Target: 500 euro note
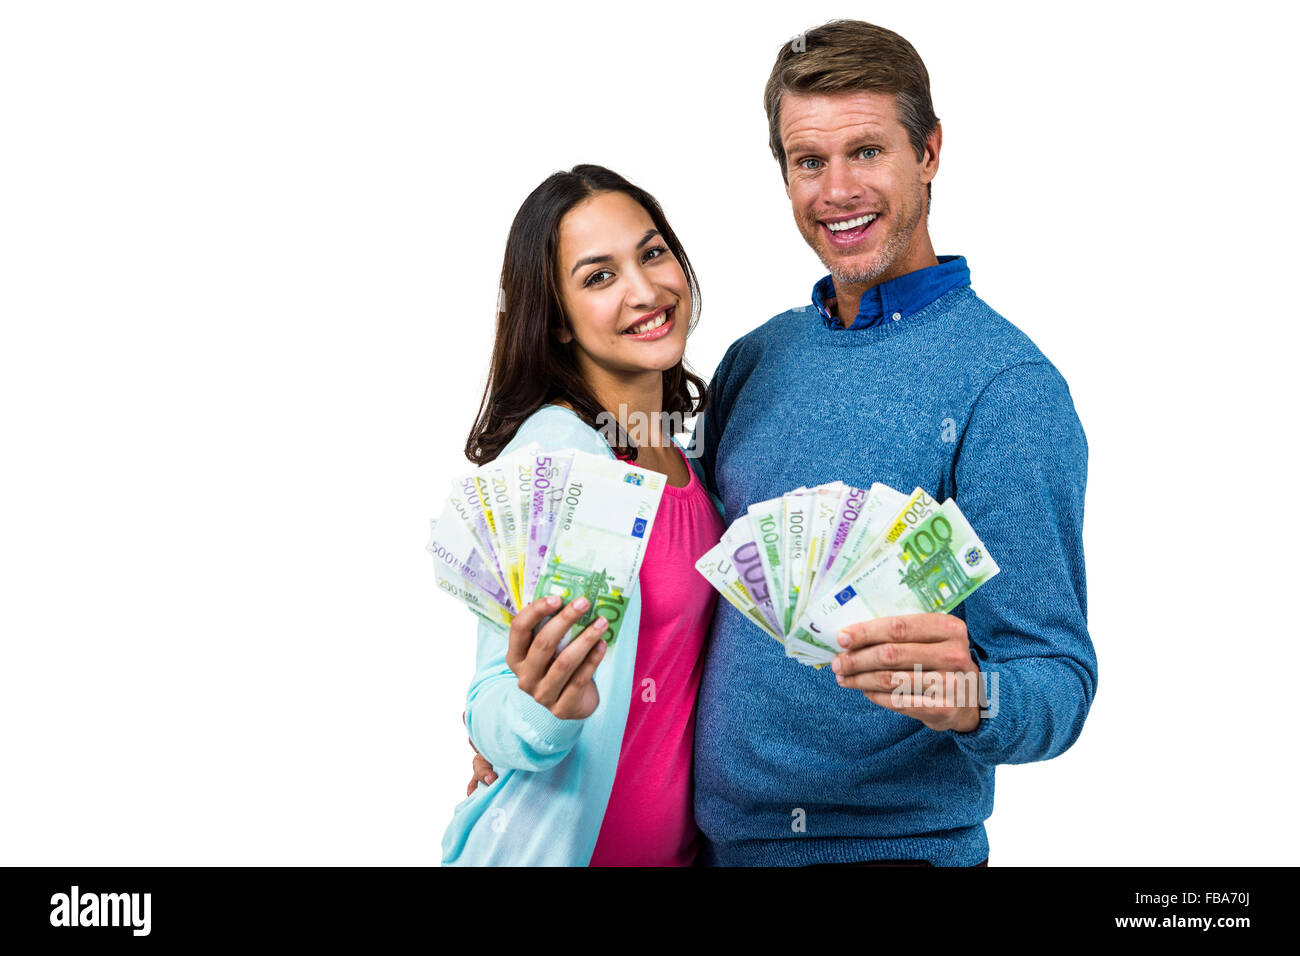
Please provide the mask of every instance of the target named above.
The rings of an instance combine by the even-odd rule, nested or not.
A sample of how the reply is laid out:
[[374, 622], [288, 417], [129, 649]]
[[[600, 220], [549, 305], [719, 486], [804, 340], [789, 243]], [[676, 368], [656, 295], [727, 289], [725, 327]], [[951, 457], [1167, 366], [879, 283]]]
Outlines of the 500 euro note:
[[591, 601], [588, 609], [561, 642], [561, 648], [578, 635], [600, 615], [610, 622], [604, 638], [611, 647], [616, 641], [631, 593], [635, 586], [666, 479], [664, 475], [614, 460], [576, 451], [564, 489], [555, 535], [531, 600], [558, 594], [566, 605], [581, 596]]

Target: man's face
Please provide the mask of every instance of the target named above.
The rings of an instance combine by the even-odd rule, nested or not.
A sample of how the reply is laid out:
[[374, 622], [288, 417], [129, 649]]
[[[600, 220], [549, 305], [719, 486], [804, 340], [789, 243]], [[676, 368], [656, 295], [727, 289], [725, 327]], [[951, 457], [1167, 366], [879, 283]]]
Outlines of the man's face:
[[[787, 158], [787, 192], [799, 230], [837, 282], [837, 288], [867, 287], [934, 264], [934, 255], [925, 224], [926, 186], [937, 172], [941, 130], [931, 134], [923, 160], [918, 160], [898, 116], [894, 94], [858, 92], [838, 94], [784, 94], [781, 105], [780, 133]], [[841, 226], [865, 216], [875, 217], [846, 229]]]

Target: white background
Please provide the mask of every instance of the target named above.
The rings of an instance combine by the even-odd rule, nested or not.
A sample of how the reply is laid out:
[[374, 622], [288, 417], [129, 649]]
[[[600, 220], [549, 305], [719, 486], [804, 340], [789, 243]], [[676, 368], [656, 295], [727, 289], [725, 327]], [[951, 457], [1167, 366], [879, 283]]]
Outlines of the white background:
[[798, 234], [768, 144], [761, 92], [779, 45], [834, 16], [867, 18], [908, 36], [927, 63], [944, 138], [930, 227], [937, 253], [967, 256], [976, 292], [1036, 341], [1068, 379], [1090, 446], [1086, 533], [1090, 627], [1099, 659], [1099, 690], [1081, 740], [1057, 760], [999, 768], [990, 834], [993, 864], [1291, 864], [1295, 853], [1295, 405], [1295, 32], [1278, 5], [901, 3], [407, 4], [403, 3], [7, 3], [0, 14], [0, 449], [0, 634], [0, 862], [44, 865], [437, 863], [442, 832], [470, 774], [460, 710], [472, 668], [474, 618], [435, 589], [426, 533], [462, 453], [484, 384], [505, 234], [520, 202], [551, 171], [589, 161], [612, 167], [659, 198], [701, 276], [704, 309], [687, 356], [706, 378], [734, 338], [807, 297], [824, 270]]

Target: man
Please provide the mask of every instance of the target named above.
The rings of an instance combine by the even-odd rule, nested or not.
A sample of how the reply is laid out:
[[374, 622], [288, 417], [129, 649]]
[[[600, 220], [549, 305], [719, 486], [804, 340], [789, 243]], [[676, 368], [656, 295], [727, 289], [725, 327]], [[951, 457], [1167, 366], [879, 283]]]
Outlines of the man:
[[[844, 651], [827, 671], [797, 665], [724, 600], [717, 605], [697, 704], [694, 815], [707, 841], [701, 863], [775, 865], [894, 863], [970, 866], [987, 862], [995, 764], [1048, 759], [1076, 741], [1095, 692], [1098, 668], [1086, 624], [1082, 528], [1087, 448], [1065, 381], [1027, 337], [974, 295], [964, 258], [936, 255], [926, 225], [943, 134], [931, 104], [927, 71], [910, 43], [890, 31], [858, 21], [833, 21], [806, 33], [779, 53], [764, 94], [772, 146], [798, 228], [830, 272], [813, 288], [812, 305], [779, 314], [732, 345], [714, 374], [710, 403], [697, 430], [700, 475], [724, 504], [728, 525], [756, 502], [837, 479], [861, 488], [879, 480], [905, 492], [920, 486], [936, 499], [954, 498], [1002, 570], [950, 614], [922, 614], [863, 622], [839, 636]], [[988, 692], [987, 707], [953, 690], [974, 671]], [[944, 707], [920, 693], [937, 682], [946, 690]]]

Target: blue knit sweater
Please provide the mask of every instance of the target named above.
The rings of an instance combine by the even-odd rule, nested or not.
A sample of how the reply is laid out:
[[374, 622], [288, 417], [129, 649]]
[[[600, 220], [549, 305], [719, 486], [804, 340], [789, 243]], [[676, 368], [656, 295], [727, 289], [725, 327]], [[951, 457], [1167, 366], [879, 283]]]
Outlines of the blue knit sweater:
[[701, 861], [720, 864], [785, 865], [876, 859], [919, 859], [938, 865], [971, 866], [990, 855], [984, 823], [993, 811], [994, 765], [1047, 759], [1065, 751], [1079, 736], [1097, 683], [1097, 663], [1087, 628], [1082, 534], [1087, 444], [1064, 379], [1026, 336], [984, 303], [966, 283], [898, 320], [851, 330], [824, 321], [810, 305], [780, 314], [732, 345], [716, 371], [710, 406], [697, 424], [701, 474], [723, 502], [728, 525], [755, 503], [796, 488], [838, 480], [863, 488], [878, 480], [905, 492], [921, 486], [937, 499], [954, 498], [1002, 570], [953, 613], [966, 621], [974, 654], [995, 696], [996, 713], [969, 733], [940, 732], [869, 701], [859, 691], [839, 687], [830, 669], [815, 670], [785, 658], [780, 647], [726, 602], [718, 602], [698, 704], [695, 759], [695, 816], [708, 842]]

